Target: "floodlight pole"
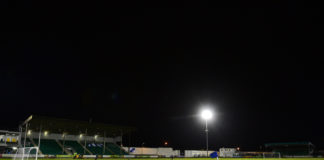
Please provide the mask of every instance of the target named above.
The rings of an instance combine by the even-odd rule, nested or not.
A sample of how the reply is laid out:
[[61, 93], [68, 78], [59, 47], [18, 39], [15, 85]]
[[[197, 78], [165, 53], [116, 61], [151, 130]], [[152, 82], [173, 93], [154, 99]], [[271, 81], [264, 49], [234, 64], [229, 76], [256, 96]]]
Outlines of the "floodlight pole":
[[22, 127], [23, 126], [19, 125], [19, 137], [18, 146], [21, 147], [22, 147], [21, 138], [22, 140]]
[[208, 158], [208, 121], [206, 118], [206, 131], [205, 129], [206, 135], [206, 144], [207, 156]]
[[87, 144], [86, 140], [87, 132], [87, 127], [85, 131], [84, 142], [84, 147], [85, 145], [84, 150], [84, 156], [86, 154], [86, 150]]
[[28, 129], [28, 125], [29, 121], [31, 121], [33, 117], [32, 115], [28, 117], [21, 125], [22, 126], [26, 125], [25, 131], [24, 144], [24, 148], [26, 145], [26, 141]]
[[106, 154], [105, 153], [105, 148], [106, 148], [105, 144], [106, 144], [105, 139], [105, 135], [106, 135], [104, 130], [103, 139], [103, 151], [102, 155]]
[[41, 140], [41, 136], [42, 126], [40, 124], [39, 135], [38, 140], [39, 138], [38, 143], [38, 148], [40, 148]]
[[62, 154], [64, 154], [65, 150], [65, 133], [63, 131], [63, 141]]
[[26, 124], [25, 131], [24, 144], [24, 149], [26, 145], [26, 141], [28, 129], [28, 121]]

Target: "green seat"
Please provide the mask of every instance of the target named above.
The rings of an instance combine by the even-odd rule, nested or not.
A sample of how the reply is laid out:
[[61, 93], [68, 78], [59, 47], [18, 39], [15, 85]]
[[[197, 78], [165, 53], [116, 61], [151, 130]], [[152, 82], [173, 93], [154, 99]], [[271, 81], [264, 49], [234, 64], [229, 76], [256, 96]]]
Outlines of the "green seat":
[[104, 147], [102, 143], [90, 142], [87, 144], [87, 149], [95, 155], [107, 155], [111, 154], [108, 150], [104, 150]]
[[[40, 149], [43, 154], [48, 155], [55, 155], [62, 154], [62, 149], [55, 140], [42, 139], [40, 143]], [[39, 141], [36, 139], [34, 139], [35, 144], [37, 142]]]
[[[25, 147], [34, 147], [34, 146], [28, 137], [26, 140]], [[29, 154], [36, 154], [36, 150], [34, 149], [30, 151]], [[22, 138], [22, 143], [25, 143], [24, 142], [24, 141]], [[36, 143], [35, 140], [34, 142]], [[23, 145], [25, 144], [21, 144]], [[37, 142], [38, 142], [38, 141], [37, 140]]]
[[[31, 139], [27, 138], [26, 141], [25, 147], [34, 147], [34, 146], [30, 140]], [[23, 142], [24, 144], [24, 139], [22, 139], [22, 145], [24, 145]], [[38, 143], [38, 140], [37, 141]], [[35, 142], [35, 141], [34, 140], [34, 142]]]
[[120, 148], [117, 144], [111, 143], [106, 143], [107, 148], [111, 151], [112, 151], [114, 155], [128, 155], [128, 154], [125, 150]]
[[[64, 141], [65, 148], [67, 147], [71, 147], [73, 150], [79, 154], [84, 154], [84, 148], [76, 141]], [[89, 152], [85, 151], [85, 154], [90, 154]], [[62, 143], [63, 145], [63, 141], [59, 141]]]

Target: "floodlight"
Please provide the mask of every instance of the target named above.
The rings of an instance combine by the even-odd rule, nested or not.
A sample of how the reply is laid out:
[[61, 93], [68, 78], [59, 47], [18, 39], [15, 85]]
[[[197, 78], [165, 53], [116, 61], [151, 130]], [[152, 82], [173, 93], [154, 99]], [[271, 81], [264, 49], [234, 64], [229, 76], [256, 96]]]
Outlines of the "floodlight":
[[48, 131], [45, 131], [44, 134], [46, 137], [48, 135]]
[[27, 134], [30, 135], [31, 135], [32, 131], [30, 130], [28, 130]]
[[203, 110], [201, 113], [201, 117], [206, 120], [207, 120], [211, 119], [213, 115], [211, 111], [209, 110]]
[[205, 109], [201, 111], [201, 118], [205, 120], [206, 124], [205, 133], [206, 131], [206, 145], [207, 157], [209, 156], [208, 151], [208, 120], [212, 119], [213, 115], [212, 111], [210, 109], [206, 109], [205, 107]]

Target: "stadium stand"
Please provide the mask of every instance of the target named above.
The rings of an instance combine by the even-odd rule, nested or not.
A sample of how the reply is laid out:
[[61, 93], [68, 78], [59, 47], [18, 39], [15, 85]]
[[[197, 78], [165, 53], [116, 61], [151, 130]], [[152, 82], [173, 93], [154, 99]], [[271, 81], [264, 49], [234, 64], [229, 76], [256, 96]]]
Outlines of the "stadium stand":
[[108, 155], [120, 155], [118, 154], [126, 155], [128, 154], [125, 150], [121, 148], [117, 145], [113, 143], [106, 143], [106, 145], [105, 147], [103, 143], [99, 143], [91, 142], [87, 144], [87, 149], [91, 151], [93, 153], [91, 154], [99, 155], [103, 155], [101, 154]]
[[30, 139], [28, 138], [27, 137], [25, 147], [34, 147], [34, 146]]
[[[40, 146], [40, 150], [41, 150], [43, 154], [54, 155], [62, 154], [62, 149], [57, 143], [55, 140], [43, 139], [42, 138]], [[34, 141], [39, 141], [36, 139], [34, 139]]]
[[[64, 143], [66, 148], [67, 147], [73, 148], [73, 151], [79, 154], [84, 154], [85, 151], [85, 154], [91, 154], [85, 150], [84, 149], [77, 141], [65, 141]], [[63, 143], [63, 141], [59, 141], [62, 143]]]
[[104, 153], [104, 147], [102, 143], [99, 143], [91, 142], [87, 144], [87, 149], [91, 151], [89, 152], [93, 152], [91, 153], [95, 155], [101, 155], [106, 154], [108, 153]]
[[[120, 147], [117, 143], [122, 141], [122, 135], [126, 135], [136, 130], [135, 128], [122, 126], [110, 125], [99, 123], [94, 123], [91, 121], [81, 121], [58, 118], [47, 117], [39, 116], [35, 116], [33, 115], [28, 118], [19, 126], [21, 138], [15, 145], [21, 145], [17, 147], [37, 147], [39, 139], [41, 139], [39, 153], [46, 155], [60, 155], [67, 154], [71, 155], [75, 153], [86, 155], [124, 155], [129, 154]], [[4, 140], [5, 135], [0, 138]], [[26, 138], [26, 144], [24, 144]]]
[[107, 146], [105, 149], [105, 154], [110, 155], [114, 155], [114, 152]]
[[113, 143], [106, 143], [106, 146], [114, 153], [112, 154], [116, 154], [119, 155], [117, 154], [127, 155], [128, 154], [125, 150], [121, 148], [117, 145]]
[[287, 143], [271, 143], [265, 144], [266, 149], [273, 151], [271, 152], [276, 152], [281, 154], [283, 156], [291, 156], [289, 157], [298, 156], [305, 156], [312, 155], [314, 152], [314, 145], [310, 142], [289, 142]]

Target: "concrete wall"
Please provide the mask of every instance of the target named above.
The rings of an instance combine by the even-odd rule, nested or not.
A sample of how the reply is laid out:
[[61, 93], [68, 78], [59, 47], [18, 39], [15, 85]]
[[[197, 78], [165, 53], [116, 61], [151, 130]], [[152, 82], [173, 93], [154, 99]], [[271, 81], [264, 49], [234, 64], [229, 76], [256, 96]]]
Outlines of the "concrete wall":
[[[207, 155], [207, 151], [195, 150], [185, 150], [185, 157], [206, 157]], [[212, 153], [216, 151], [213, 151], [209, 150], [208, 152], [208, 156]]]
[[[130, 154], [135, 155], [156, 155], [168, 157], [174, 156], [178, 156], [180, 155], [180, 151], [176, 150], [178, 151], [173, 150], [173, 148], [169, 147], [150, 148], [148, 147], [130, 147]], [[127, 151], [128, 151], [128, 147], [122, 147]]]

